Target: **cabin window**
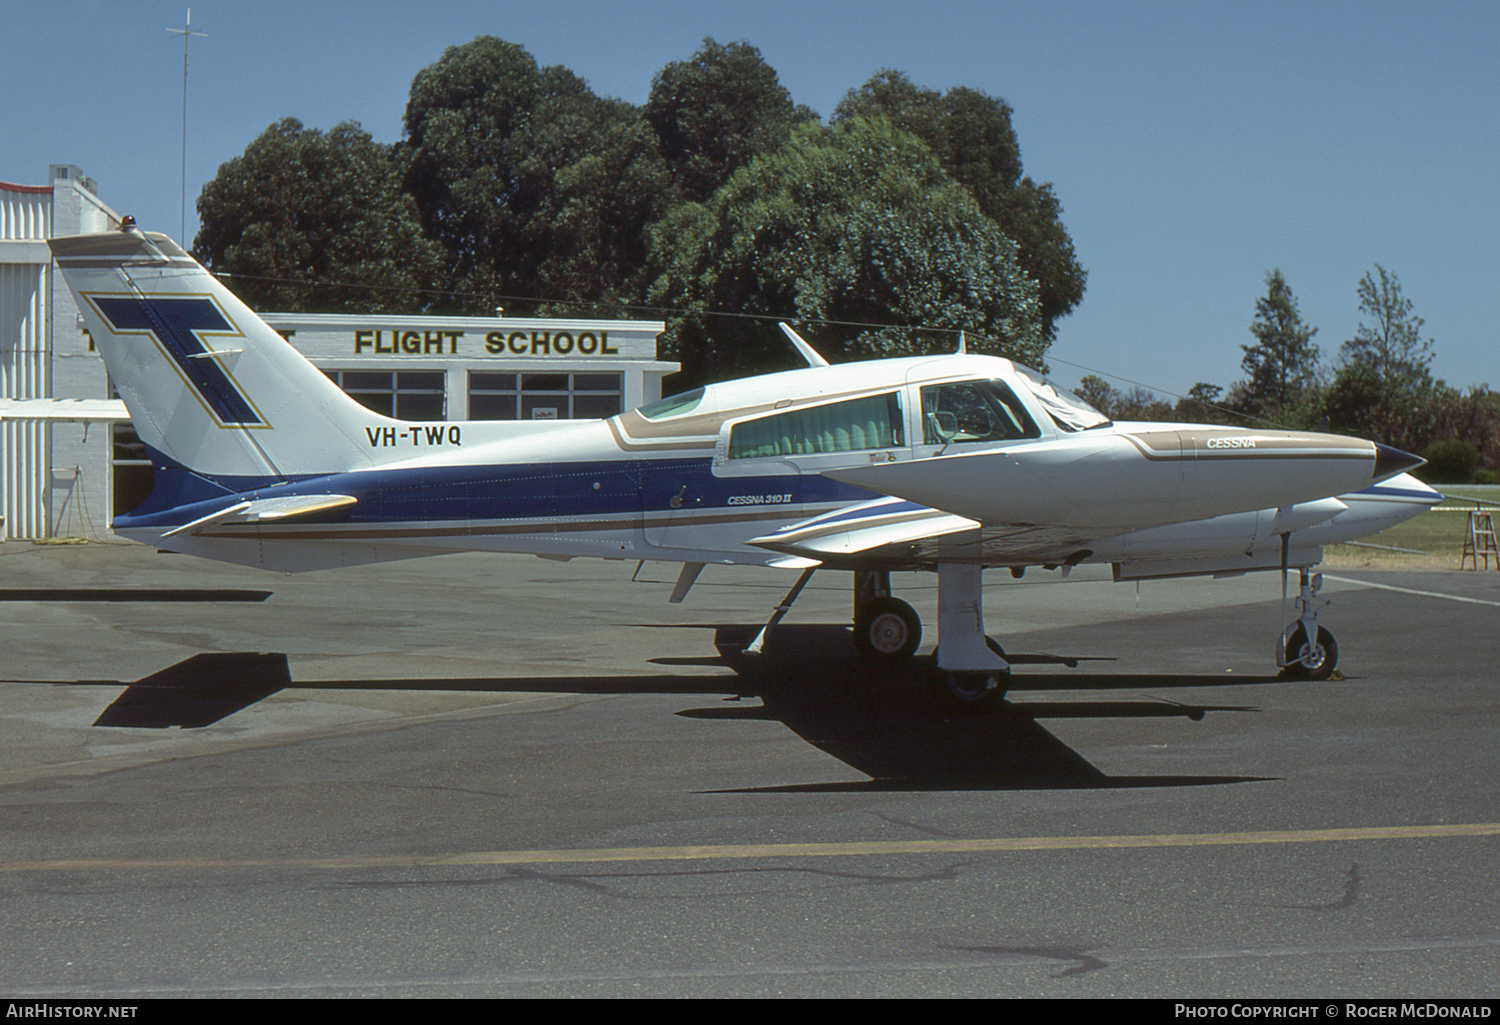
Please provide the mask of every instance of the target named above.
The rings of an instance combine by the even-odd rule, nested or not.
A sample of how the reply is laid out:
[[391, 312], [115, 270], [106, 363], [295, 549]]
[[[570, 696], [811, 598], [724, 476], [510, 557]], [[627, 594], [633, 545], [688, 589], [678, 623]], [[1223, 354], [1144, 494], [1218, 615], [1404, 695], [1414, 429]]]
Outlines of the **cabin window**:
[[800, 455], [894, 447], [903, 445], [902, 416], [898, 393], [892, 393], [793, 410], [735, 424], [730, 430], [728, 459]]
[[1040, 431], [1010, 388], [1001, 381], [968, 381], [924, 386], [921, 391], [924, 444], [933, 445], [978, 442], [994, 442], [1040, 437]]

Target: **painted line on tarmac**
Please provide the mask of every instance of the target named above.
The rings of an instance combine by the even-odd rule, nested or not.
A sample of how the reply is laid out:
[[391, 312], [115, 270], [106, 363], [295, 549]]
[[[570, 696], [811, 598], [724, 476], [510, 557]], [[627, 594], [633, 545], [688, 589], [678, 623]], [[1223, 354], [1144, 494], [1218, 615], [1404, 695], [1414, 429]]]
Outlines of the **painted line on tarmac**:
[[45, 871], [124, 871], [294, 868], [331, 870], [676, 861], [785, 858], [998, 853], [1025, 851], [1089, 850], [1136, 848], [1170, 848], [1427, 839], [1446, 839], [1500, 836], [1500, 823], [1388, 826], [1227, 833], [845, 842], [827, 843], [745, 844], [689, 846], [470, 852], [444, 855], [360, 855], [313, 858], [131, 858], [0, 861], [0, 872]]
[[1500, 601], [1480, 599], [1424, 590], [1420, 590], [1350, 578], [1324, 574], [1326, 579], [1339, 582], [1354, 584], [1360, 586], [1414, 595], [1439, 598], [1467, 603], [1485, 605], [1495, 607], [1500, 607]]

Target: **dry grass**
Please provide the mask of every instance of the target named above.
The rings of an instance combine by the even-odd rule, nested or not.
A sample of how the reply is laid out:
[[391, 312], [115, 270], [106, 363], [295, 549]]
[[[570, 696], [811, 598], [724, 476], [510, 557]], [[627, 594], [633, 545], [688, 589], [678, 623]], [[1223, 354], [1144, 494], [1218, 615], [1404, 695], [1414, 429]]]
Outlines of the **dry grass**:
[[[1372, 548], [1359, 545], [1332, 545], [1325, 550], [1325, 565], [1330, 568], [1365, 568], [1387, 570], [1423, 570], [1458, 569], [1463, 549], [1468, 537], [1467, 517], [1463, 511], [1446, 511], [1444, 507], [1461, 508], [1463, 503], [1450, 501], [1415, 518], [1374, 536], [1362, 539], [1363, 545], [1379, 545], [1385, 548]], [[1479, 498], [1491, 503], [1498, 497], [1494, 489], [1441, 487], [1445, 494], [1454, 497]], [[1490, 564], [1492, 572], [1496, 560], [1491, 558]], [[1496, 509], [1496, 518], [1500, 520], [1500, 509]], [[1385, 549], [1404, 549], [1408, 551], [1391, 551]]]

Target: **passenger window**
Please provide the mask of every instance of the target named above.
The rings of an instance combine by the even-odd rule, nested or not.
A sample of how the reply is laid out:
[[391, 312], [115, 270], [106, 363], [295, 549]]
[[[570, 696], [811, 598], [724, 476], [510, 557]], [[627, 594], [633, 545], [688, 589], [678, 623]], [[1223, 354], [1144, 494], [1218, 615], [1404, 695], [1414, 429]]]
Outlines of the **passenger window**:
[[902, 415], [897, 392], [795, 410], [735, 424], [731, 429], [728, 452], [729, 460], [896, 447], [903, 445]]
[[991, 442], [1040, 437], [1040, 431], [1009, 387], [1000, 381], [973, 381], [926, 386], [921, 389], [924, 444], [935, 445], [975, 442]]

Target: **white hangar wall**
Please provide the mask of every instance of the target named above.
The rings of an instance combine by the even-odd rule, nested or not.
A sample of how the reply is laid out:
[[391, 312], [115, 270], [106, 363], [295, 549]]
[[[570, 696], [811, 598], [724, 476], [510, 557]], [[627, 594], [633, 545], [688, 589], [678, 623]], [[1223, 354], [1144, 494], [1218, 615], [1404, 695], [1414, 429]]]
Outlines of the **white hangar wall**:
[[[25, 399], [64, 397], [98, 399], [108, 398], [107, 375], [80, 326], [77, 307], [61, 275], [55, 272], [45, 240], [56, 236], [109, 230], [118, 226], [119, 217], [96, 197], [94, 183], [73, 165], [53, 164], [49, 169], [47, 186], [27, 186], [0, 182], [0, 398]], [[4, 537], [102, 536], [108, 532], [110, 437], [108, 424], [56, 423], [8, 419], [0, 424], [0, 511], [4, 511]]]

